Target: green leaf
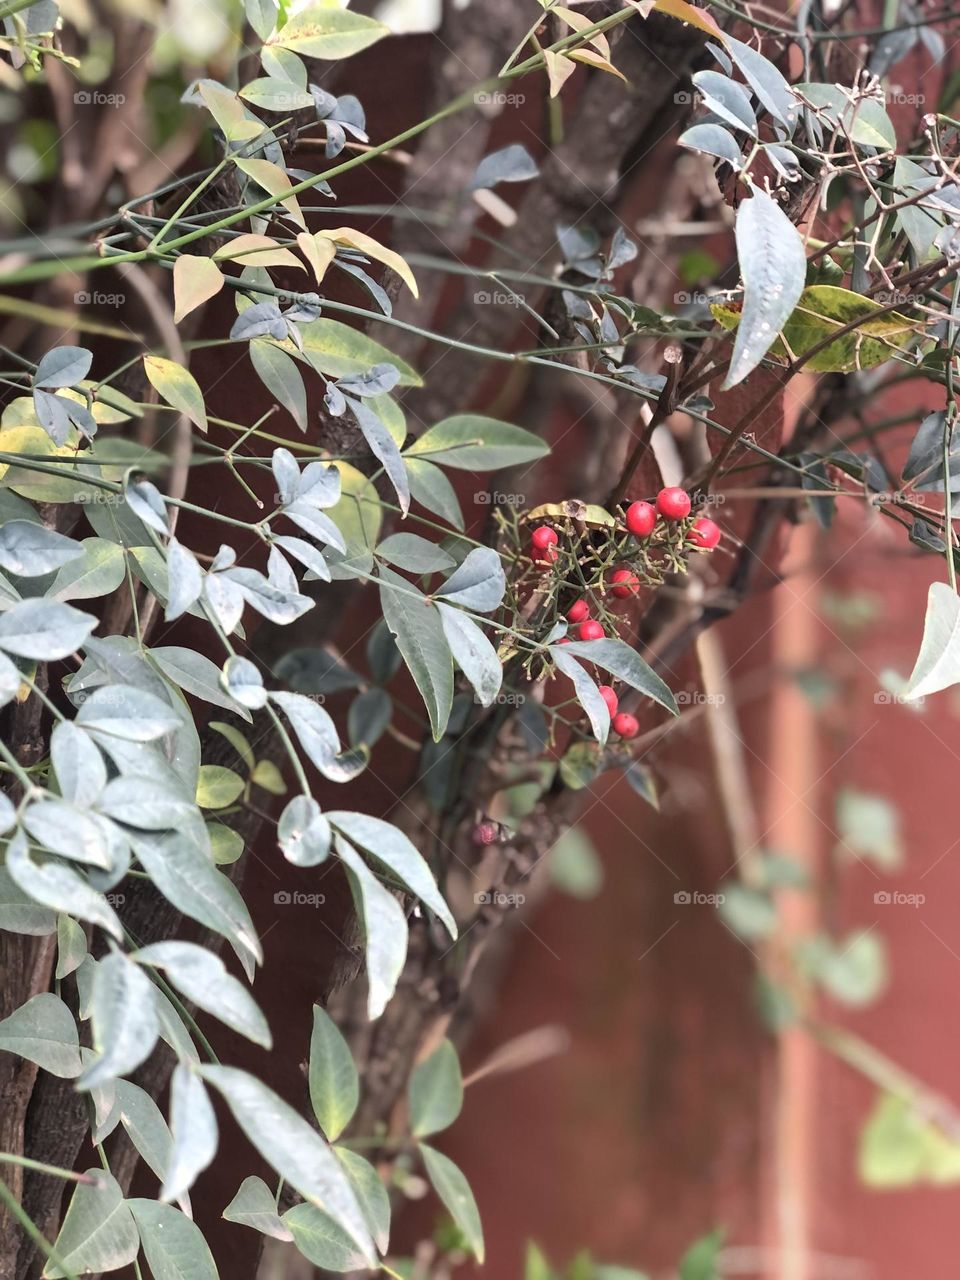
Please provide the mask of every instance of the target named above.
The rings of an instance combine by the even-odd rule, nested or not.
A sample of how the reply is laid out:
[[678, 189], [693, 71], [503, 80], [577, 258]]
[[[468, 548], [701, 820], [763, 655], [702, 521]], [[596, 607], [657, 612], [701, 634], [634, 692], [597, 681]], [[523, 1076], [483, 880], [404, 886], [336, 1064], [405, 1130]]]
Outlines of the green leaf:
[[169, 981], [190, 1001], [251, 1040], [269, 1049], [273, 1043], [266, 1020], [253, 997], [241, 982], [227, 971], [221, 959], [204, 947], [189, 942], [168, 941], [149, 945], [134, 953], [134, 959], [139, 963], [163, 969]]
[[380, 1016], [393, 994], [405, 961], [408, 942], [408, 931], [406, 917], [397, 899], [379, 882], [356, 852], [343, 837], [338, 836], [336, 842], [338, 853], [345, 866], [357, 911], [362, 923], [366, 943], [365, 960], [368, 982], [368, 1015], [372, 1021]]
[[778, 926], [778, 915], [776, 907], [769, 895], [751, 886], [735, 882], [723, 884], [723, 891], [718, 906], [719, 913], [729, 928], [738, 936], [749, 941], [759, 940], [771, 936]]
[[450, 603], [472, 610], [485, 613], [494, 611], [501, 603], [506, 585], [504, 570], [499, 554], [491, 548], [478, 547], [471, 550], [447, 581], [438, 589], [437, 594]]
[[[118, 940], [122, 939], [123, 933], [118, 917], [105, 898], [72, 870], [55, 862], [40, 864], [32, 861], [22, 831], [8, 845], [6, 856], [6, 872], [19, 889], [34, 902], [56, 911], [65, 911], [76, 917], [98, 924]], [[42, 926], [42, 918], [36, 921], [31, 915], [29, 932], [36, 932]]]
[[216, 1153], [218, 1142], [218, 1129], [215, 1114], [205, 1086], [193, 1069], [182, 1060], [173, 1071], [170, 1093], [170, 1125], [172, 1133], [172, 1143], [161, 1194], [164, 1199], [177, 1199], [188, 1191], [197, 1177], [212, 1161]]
[[347, 1148], [334, 1148], [335, 1152], [346, 1172], [360, 1204], [378, 1249], [385, 1253], [389, 1245], [391, 1210], [389, 1195], [375, 1167], [368, 1161], [355, 1152]]
[[262, 950], [246, 905], [238, 890], [226, 876], [217, 872], [210, 858], [193, 842], [175, 833], [160, 835], [136, 835], [132, 842], [137, 855], [158, 890], [180, 911], [226, 937], [244, 961], [262, 961]]
[[389, 536], [377, 546], [377, 555], [391, 565], [413, 574], [430, 574], [451, 569], [455, 566], [455, 561], [442, 547], [416, 534], [404, 533], [397, 533]]
[[123, 549], [117, 544], [98, 538], [87, 538], [80, 545], [83, 553], [63, 566], [45, 594], [47, 598], [62, 601], [97, 598], [107, 595], [116, 590], [124, 579], [126, 566]]
[[898, 1189], [925, 1184], [944, 1185], [960, 1182], [960, 1144], [945, 1135], [925, 1118], [921, 1106], [908, 1097], [885, 1093], [879, 1098], [861, 1134], [858, 1163], [860, 1178], [868, 1187], [884, 1190]]
[[277, 346], [269, 342], [255, 340], [250, 343], [249, 350], [251, 361], [261, 381], [280, 406], [288, 411], [301, 431], [306, 431], [308, 422], [307, 401], [303, 378], [295, 361]]
[[87, 954], [87, 943], [85, 931], [71, 916], [61, 913], [57, 918], [58, 956], [55, 977], [59, 981], [75, 971], [83, 961]]
[[451, 1042], [445, 1038], [428, 1058], [418, 1064], [412, 1072], [408, 1087], [408, 1098], [411, 1132], [416, 1138], [426, 1137], [448, 1128], [460, 1114], [463, 1102], [463, 1083], [458, 1056]]
[[315, 106], [312, 95], [289, 81], [268, 77], [261, 77], [246, 84], [239, 92], [240, 97], [252, 105], [262, 109], [284, 114]]
[[399, 386], [421, 386], [422, 380], [415, 370], [384, 347], [350, 326], [328, 318], [321, 318], [301, 326], [304, 356], [320, 373], [333, 378], [363, 374], [377, 364], [390, 363], [400, 372]]
[[289, 720], [301, 746], [317, 769], [330, 781], [346, 781], [355, 776], [365, 767], [365, 760], [360, 758], [354, 761], [347, 756], [341, 758], [339, 737], [335, 724], [327, 711], [311, 699], [301, 694], [282, 692], [272, 692], [270, 696], [274, 703], [279, 706]]
[[[252, 719], [243, 702], [224, 690], [221, 670], [209, 658], [191, 649], [178, 646], [164, 646], [148, 650], [149, 657], [158, 666], [165, 676], [186, 693], [199, 698], [213, 705], [233, 711], [248, 721]], [[238, 662], [248, 661], [239, 657]]]
[[835, 84], [803, 82], [795, 85], [794, 89], [815, 106], [821, 108], [826, 120], [835, 127], [840, 125], [853, 142], [883, 151], [896, 149], [897, 144], [896, 133], [888, 115], [880, 101], [874, 98], [863, 98], [855, 103], [851, 102], [847, 92]]
[[[849, 290], [831, 285], [815, 285], [803, 290], [794, 310], [782, 326], [783, 340], [777, 339], [770, 348], [771, 353], [784, 358], [800, 357], [839, 330], [856, 321], [861, 321], [856, 328], [831, 342], [806, 362], [805, 368], [812, 372], [847, 372], [869, 369], [899, 354], [908, 354], [909, 345], [922, 333], [922, 324], [895, 311], [868, 320], [862, 319], [877, 310], [877, 302]], [[727, 330], [738, 326], [741, 318], [740, 311], [722, 303], [710, 305], [713, 315]]]
[[247, 1226], [261, 1233], [283, 1241], [292, 1241], [294, 1237], [279, 1215], [273, 1193], [261, 1178], [249, 1175], [243, 1182], [234, 1198], [224, 1210], [222, 1216], [225, 1220]]
[[426, 459], [445, 466], [478, 472], [491, 471], [534, 461], [550, 453], [548, 445], [530, 432], [516, 426], [482, 415], [464, 414], [447, 418], [426, 431], [405, 453], [405, 457]]
[[134, 1146], [153, 1173], [162, 1181], [169, 1162], [172, 1145], [171, 1133], [161, 1112], [153, 1098], [143, 1089], [127, 1080], [118, 1079], [114, 1085], [120, 1120]]
[[283, 1214], [281, 1221], [292, 1234], [298, 1250], [308, 1261], [328, 1272], [353, 1272], [364, 1269], [363, 1257], [349, 1236], [330, 1215], [309, 1204], [300, 1204]]
[[60, 570], [65, 565], [81, 556], [83, 548], [80, 543], [33, 521], [16, 519], [4, 521], [0, 526], [0, 567], [12, 574], [23, 577], [36, 577]]
[[199, 807], [206, 809], [221, 809], [232, 805], [243, 793], [245, 786], [244, 780], [232, 770], [223, 766], [213, 765], [202, 765], [199, 772], [196, 796], [196, 802]]
[[279, 845], [286, 859], [296, 866], [313, 866], [325, 861], [329, 855], [332, 836], [329, 822], [314, 799], [306, 794], [294, 797], [286, 806], [281, 816], [277, 829]]
[[173, 275], [174, 297], [175, 303], [174, 320], [177, 324], [188, 314], [217, 294], [223, 288], [224, 278], [219, 268], [211, 258], [186, 253], [178, 256], [174, 264]]
[[333, 1153], [307, 1121], [265, 1085], [243, 1071], [223, 1066], [203, 1066], [200, 1074], [222, 1094], [239, 1125], [259, 1153], [287, 1182], [313, 1205], [329, 1215], [349, 1236], [367, 1265], [373, 1266], [375, 1258], [373, 1243], [356, 1197], [342, 1168]]
[[67, 657], [80, 647], [97, 624], [97, 619], [66, 604], [41, 598], [34, 598], [15, 605], [0, 616], [0, 650], [16, 656], [43, 661], [54, 661]]
[[91, 1011], [93, 1030], [93, 1045], [99, 1056], [78, 1081], [78, 1088], [90, 1090], [119, 1076], [130, 1073], [150, 1055], [159, 1035], [159, 1021], [153, 997], [153, 985], [142, 969], [120, 952], [113, 951], [98, 963], [94, 976]]
[[454, 660], [474, 689], [478, 702], [485, 707], [492, 705], [500, 691], [503, 675], [503, 670], [495, 648], [479, 626], [469, 615], [439, 600], [437, 605], [444, 634]]
[[346, 401], [361, 431], [369, 449], [381, 464], [396, 492], [401, 513], [404, 517], [410, 508], [410, 491], [404, 460], [394, 439], [387, 427], [377, 414], [362, 401], [347, 395]]
[[85, 378], [90, 370], [93, 358], [91, 352], [84, 348], [73, 346], [60, 346], [50, 350], [40, 359], [34, 374], [34, 385], [43, 388], [58, 388], [75, 386]]
[[858, 1007], [871, 1003], [884, 989], [889, 978], [885, 946], [881, 937], [869, 931], [856, 931], [835, 943], [827, 937], [813, 938], [802, 950], [801, 954], [804, 964], [830, 995], [842, 1003]]
[[330, 1142], [336, 1141], [352, 1118], [359, 1100], [359, 1076], [348, 1045], [334, 1022], [320, 1005], [315, 1005], [313, 1011], [313, 1027], [310, 1045], [308, 1080], [311, 1103], [321, 1129]]
[[434, 740], [439, 741], [445, 731], [452, 706], [454, 681], [452, 657], [436, 607], [406, 581], [388, 569], [382, 568], [380, 580], [381, 602], [385, 621], [423, 698], [429, 714]]
[[193, 376], [182, 366], [174, 361], [156, 356], [143, 356], [144, 370], [149, 381], [164, 401], [180, 411], [202, 431], [207, 432], [207, 420], [202, 391]]
[[[960, 682], [960, 597], [944, 582], [934, 582], [929, 588], [923, 635], [919, 654], [903, 695], [909, 701], [920, 699]], [[0, 637], [0, 648], [4, 644]]]
[[751, 198], [739, 204], [735, 228], [737, 250], [744, 290], [743, 307], [728, 374], [723, 384], [724, 391], [739, 384], [762, 360], [793, 310], [803, 291], [806, 273], [806, 258], [803, 242], [799, 233], [776, 201], [764, 191], [754, 188]]
[[219, 821], [214, 820], [207, 823], [207, 827], [213, 859], [217, 866], [231, 865], [238, 860], [244, 850], [244, 842], [242, 836], [236, 831]]
[[460, 1169], [445, 1155], [421, 1142], [418, 1148], [423, 1158], [428, 1178], [456, 1224], [463, 1234], [471, 1250], [481, 1265], [484, 1260], [484, 1248], [483, 1233], [478, 1208], [469, 1184]]
[[33, 997], [0, 1022], [0, 1050], [16, 1054], [61, 1078], [76, 1078], [82, 1069], [77, 1028], [74, 1018], [66, 1004], [57, 996], [51, 993], [42, 993]]
[[610, 726], [610, 718], [609, 709], [599, 692], [599, 688], [580, 664], [565, 651], [571, 646], [557, 647], [550, 648], [551, 656], [558, 670], [572, 681], [577, 699], [588, 716], [593, 734], [601, 745], [606, 743]]
[[722, 1230], [716, 1230], [693, 1244], [684, 1255], [680, 1262], [679, 1268], [680, 1280], [720, 1280], [719, 1254], [723, 1244], [724, 1234]]
[[451, 482], [440, 468], [430, 462], [412, 455], [408, 452], [404, 457], [412, 498], [427, 510], [445, 520], [456, 529], [462, 531], [465, 526], [459, 500]]
[[267, 44], [290, 50], [302, 56], [331, 61], [348, 57], [368, 47], [389, 33], [389, 29], [381, 23], [354, 12], [333, 7], [326, 7], [306, 10], [292, 17]]
[[333, 828], [346, 836], [353, 844], [358, 845], [377, 861], [388, 869], [441, 920], [451, 937], [455, 939], [457, 935], [456, 923], [437, 886], [434, 876], [425, 860], [407, 836], [394, 825], [368, 814], [346, 811], [329, 811], [326, 816]]
[[[140, 1241], [135, 1221], [119, 1185], [113, 1177], [98, 1167], [85, 1172], [90, 1181], [76, 1187], [55, 1244], [56, 1252], [70, 1272], [77, 1274], [117, 1270], [131, 1263], [139, 1251]], [[44, 1280], [53, 1280], [64, 1277], [67, 1272], [49, 1261], [43, 1273]]]
[[149, 1199], [134, 1198], [127, 1202], [135, 1220], [146, 1260], [154, 1280], [218, 1280], [218, 1272], [211, 1252], [199, 1227], [178, 1208]]
[[865, 858], [883, 871], [895, 871], [902, 865], [904, 856], [898, 811], [884, 796], [872, 795], [849, 788], [842, 788], [837, 797], [837, 833], [842, 845], [856, 856]]
[[155, 694], [132, 686], [113, 684], [94, 690], [82, 704], [75, 722], [97, 738], [101, 735], [107, 739], [116, 738], [124, 741], [141, 743], [155, 740], [182, 727], [182, 719], [169, 704]]
[[676, 715], [678, 710], [674, 696], [668, 687], [632, 647], [620, 639], [606, 638], [593, 641], [574, 641], [562, 647], [561, 652], [594, 664], [613, 675]]

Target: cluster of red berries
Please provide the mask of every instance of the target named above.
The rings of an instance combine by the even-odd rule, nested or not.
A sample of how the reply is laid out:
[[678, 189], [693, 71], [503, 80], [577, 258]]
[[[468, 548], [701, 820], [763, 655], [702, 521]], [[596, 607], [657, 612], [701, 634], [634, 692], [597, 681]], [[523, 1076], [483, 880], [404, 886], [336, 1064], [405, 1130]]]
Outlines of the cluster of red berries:
[[[689, 494], [679, 486], [661, 488], [654, 503], [639, 501], [632, 502], [624, 511], [624, 522], [629, 533], [639, 538], [646, 538], [652, 535], [659, 517], [668, 522], [682, 521], [690, 515], [692, 505]], [[544, 524], [537, 527], [532, 533], [530, 555], [535, 562], [552, 563], [558, 558], [558, 533], [549, 525]], [[700, 549], [711, 550], [718, 545], [721, 535], [720, 527], [706, 516], [697, 519], [687, 533], [688, 540]], [[627, 569], [618, 569], [611, 577], [611, 594], [619, 598], [626, 598], [639, 591], [639, 580]]]

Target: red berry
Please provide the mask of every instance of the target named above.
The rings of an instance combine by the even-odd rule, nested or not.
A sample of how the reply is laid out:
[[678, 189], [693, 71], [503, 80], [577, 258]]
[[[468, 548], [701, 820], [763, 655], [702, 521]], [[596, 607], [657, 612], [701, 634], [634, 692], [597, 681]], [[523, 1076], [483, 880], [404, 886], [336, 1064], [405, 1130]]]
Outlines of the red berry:
[[578, 599], [571, 607], [568, 611], [566, 616], [568, 621], [573, 624], [577, 624], [586, 620], [589, 616], [589, 605], [585, 599]]
[[606, 705], [610, 716], [613, 717], [617, 714], [618, 702], [618, 696], [611, 686], [601, 685], [598, 690]]
[[688, 537], [696, 546], [706, 549], [712, 549], [718, 545], [721, 535], [721, 530], [715, 522], [706, 516], [697, 520], [689, 532]]
[[613, 717], [612, 726], [615, 732], [622, 738], [627, 739], [631, 739], [635, 737], [639, 731], [639, 724], [636, 718], [628, 713], [621, 712]]
[[689, 494], [683, 489], [679, 487], [667, 487], [660, 490], [656, 500], [656, 508], [659, 514], [665, 519], [673, 521], [684, 519], [691, 511], [691, 500]]
[[481, 845], [491, 845], [498, 839], [499, 833], [498, 824], [490, 820], [485, 820], [478, 823], [474, 829], [474, 838], [475, 842]]
[[557, 547], [552, 544], [548, 544], [545, 548], [541, 549], [535, 545], [531, 545], [530, 556], [536, 563], [553, 564], [558, 559], [559, 553]]
[[622, 568], [615, 571], [611, 576], [611, 587], [610, 594], [618, 598], [627, 598], [638, 593], [639, 587], [639, 581], [636, 575], [628, 569]]
[[553, 546], [557, 544], [559, 539], [555, 530], [551, 527], [547, 525], [543, 525], [536, 528], [532, 534], [532, 543], [535, 548], [540, 551], [545, 551], [549, 546]]
[[645, 537], [651, 534], [656, 524], [657, 512], [654, 506], [648, 502], [638, 501], [630, 504], [626, 509], [625, 520], [628, 531], [638, 537]]
[[594, 620], [587, 620], [580, 625], [578, 629], [578, 636], [581, 641], [590, 641], [600, 639], [604, 637], [605, 633], [604, 629], [600, 623]]

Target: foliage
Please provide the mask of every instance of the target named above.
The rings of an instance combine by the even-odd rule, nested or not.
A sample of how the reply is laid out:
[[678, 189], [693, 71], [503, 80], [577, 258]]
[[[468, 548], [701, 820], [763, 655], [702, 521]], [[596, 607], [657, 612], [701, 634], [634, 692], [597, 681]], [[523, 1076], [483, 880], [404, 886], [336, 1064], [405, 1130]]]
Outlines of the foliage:
[[[230, 872], [247, 854], [241, 820], [268, 796], [283, 796], [276, 840], [280, 856], [303, 871], [334, 863], [349, 884], [360, 923], [369, 1020], [379, 1019], [399, 987], [414, 917], [448, 948], [483, 914], [455, 920], [436, 863], [399, 825], [351, 808], [322, 808], [318, 795], [359, 778], [385, 735], [398, 743], [407, 676], [423, 701], [411, 717], [430, 726], [423, 761], [428, 801], [440, 811], [447, 751], [468, 725], [501, 727], [513, 710], [542, 767], [537, 798], [555, 783], [574, 790], [615, 769], [653, 803], [657, 788], [598, 692], [605, 679], [653, 715], [679, 713], [675, 695], [641, 654], [630, 611], [611, 590], [613, 571], [627, 569], [646, 598], [679, 582], [710, 550], [696, 539], [700, 510], [738, 443], [816, 492], [820, 517], [838, 495], [856, 493], [899, 522], [914, 543], [946, 555], [950, 583], [932, 586], [922, 649], [905, 695], [916, 699], [960, 681], [952, 523], [960, 194], [943, 146], [944, 115], [926, 123], [923, 143], [901, 150], [876, 77], [846, 87], [808, 79], [790, 85], [776, 63], [682, 0], [628, 5], [596, 22], [565, 6], [544, 4], [563, 34], [544, 48], [535, 31], [487, 89], [538, 73], [551, 100], [578, 67], [620, 77], [606, 33], [657, 8], [709, 35], [716, 65], [693, 75], [700, 115], [679, 141], [736, 174], [738, 286], [681, 315], [658, 313], [618, 294], [613, 276], [638, 250], [621, 230], [606, 244], [589, 226], [558, 227], [558, 290], [587, 377], [649, 402], [654, 419], [604, 506], [571, 497], [521, 512], [497, 510], [491, 546], [470, 535], [450, 473], [488, 474], [541, 461], [549, 447], [523, 426], [463, 411], [411, 435], [401, 393], [422, 384], [421, 373], [341, 316], [391, 322], [391, 277], [417, 297], [415, 270], [399, 253], [351, 224], [317, 229], [306, 195], [336, 196], [335, 180], [468, 104], [460, 99], [397, 138], [370, 143], [360, 99], [326, 91], [317, 64], [350, 58], [389, 34], [380, 21], [335, 5], [298, 9], [246, 0], [243, 31], [258, 53], [242, 85], [201, 77], [184, 88], [181, 111], [201, 122], [214, 162], [114, 212], [109, 235], [5, 258], [2, 282], [11, 289], [58, 276], [66, 253], [78, 274], [150, 265], [168, 274], [170, 327], [124, 362], [68, 342], [28, 357], [3, 352], [6, 403], [0, 423], [0, 697], [8, 725], [28, 705], [45, 728], [36, 759], [2, 741], [0, 924], [12, 934], [57, 938], [56, 990], [36, 993], [0, 1024], [0, 1048], [74, 1084], [89, 1102], [96, 1146], [120, 1123], [160, 1185], [156, 1198], [128, 1198], [107, 1168], [82, 1175], [47, 1255], [47, 1277], [116, 1270], [141, 1257], [154, 1275], [216, 1276], [216, 1264], [189, 1212], [189, 1189], [218, 1153], [217, 1096], [279, 1181], [244, 1176], [223, 1218], [294, 1246], [330, 1272], [387, 1267], [391, 1204], [378, 1169], [350, 1146], [362, 1086], [349, 1043], [325, 1009], [315, 1008], [306, 1083], [315, 1125], [259, 1076], [217, 1060], [203, 1029], [209, 1017], [268, 1051], [273, 1033], [250, 987], [264, 954], [257, 927]], [[732, 389], [762, 367], [782, 387], [795, 373], [912, 375], [944, 390], [944, 409], [924, 418], [899, 477], [872, 455], [807, 444], [774, 457], [749, 439], [756, 403], [690, 485], [699, 506], [639, 538], [624, 523], [626, 487], [655, 427], [676, 410], [714, 429], [709, 383]], [[465, 1091], [455, 1047], [445, 1038], [412, 1071], [394, 1182], [422, 1171], [454, 1225], [456, 1246], [484, 1260], [484, 1227], [466, 1175], [433, 1143], [460, 1115]], [[378, 592], [382, 623], [367, 645], [369, 680], [315, 648], [291, 650], [271, 672], [247, 643], [262, 619], [282, 629], [324, 604], [344, 581]], [[862, 1161], [873, 1183], [955, 1177], [953, 1155], [893, 1099], [870, 1121]], [[881, 990], [887, 970], [879, 941], [859, 935], [807, 939], [790, 968], [838, 1000], [863, 1004]], [[275, 436], [262, 421], [233, 423], [187, 365], [200, 345], [237, 355], [301, 436]], [[55, 4], [5, 6], [5, 69], [41, 77], [46, 60], [66, 61]], [[200, 943], [173, 936], [141, 945], [118, 909], [117, 888], [138, 878], [205, 932]], [[783, 869], [767, 859], [760, 881], [727, 886], [723, 923], [751, 944], [773, 936]], [[532, 180], [538, 168], [526, 148], [510, 146], [482, 160], [472, 190]], [[246, 502], [244, 519], [187, 498], [186, 477], [200, 463]], [[130, 1078], [163, 1044], [177, 1056], [167, 1114]], [[185, 338], [201, 307], [222, 292], [237, 304], [229, 327], [202, 345]], [[602, 878], [589, 850], [570, 845], [557, 877], [584, 897]], [[290, 121], [321, 139], [326, 167], [308, 174], [288, 164]], [[830, 240], [814, 239], [806, 214], [842, 197], [852, 204], [851, 224]], [[882, 860], [895, 838], [863, 819], [863, 796], [850, 847]], [[651, 334], [670, 342], [663, 375], [629, 362], [630, 345]], [[698, 1242], [679, 1266], [684, 1277], [715, 1275], [720, 1235]], [[317, 395], [354, 448], [317, 443], [310, 406]], [[583, 599], [603, 632], [574, 640], [567, 614]], [[331, 687], [354, 690], [344, 733], [322, 702]], [[359, 285], [370, 305], [352, 308], [327, 295], [341, 276]], [[188, 619], [181, 644], [153, 643], [160, 612], [166, 624]], [[581, 1259], [568, 1277], [640, 1277]], [[531, 356], [489, 350], [490, 358], [561, 364], [564, 349]], [[193, 539], [204, 520], [225, 540], [211, 557]], [[226, 211], [200, 207], [221, 182], [235, 193]], [[136, 436], [157, 417], [172, 428], [148, 448]], [[526, 1267], [531, 1280], [557, 1275], [533, 1249]], [[256, 749], [268, 732], [282, 745], [282, 766]], [[534, 530], [551, 531], [553, 554], [531, 551]], [[216, 938], [230, 946], [244, 979], [223, 964]], [[134, 366], [142, 400], [117, 388]], [[922, 491], [944, 494], [942, 513], [917, 502]], [[892, 1168], [890, 1131], [907, 1154]]]

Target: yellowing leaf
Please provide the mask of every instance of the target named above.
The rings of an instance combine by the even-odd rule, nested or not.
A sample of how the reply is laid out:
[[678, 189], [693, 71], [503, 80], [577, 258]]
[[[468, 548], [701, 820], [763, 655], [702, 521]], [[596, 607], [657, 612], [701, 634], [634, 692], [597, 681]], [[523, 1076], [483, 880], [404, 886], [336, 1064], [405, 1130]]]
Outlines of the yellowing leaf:
[[207, 422], [203, 396], [199, 386], [191, 374], [175, 361], [152, 355], [143, 357], [144, 369], [147, 377], [162, 399], [181, 412], [203, 431], [207, 431]]
[[177, 323], [188, 314], [220, 291], [224, 283], [220, 270], [210, 258], [187, 254], [182, 254], [174, 264], [173, 277], [175, 306], [174, 319]]
[[343, 227], [317, 233], [318, 242], [321, 238], [354, 248], [367, 256], [383, 263], [395, 271], [404, 281], [415, 297], [419, 296], [418, 287], [414, 276], [409, 266], [401, 255], [383, 246], [372, 237], [348, 227]]
[[248, 113], [236, 95], [222, 86], [209, 81], [202, 81], [198, 87], [199, 94], [224, 134], [228, 141], [242, 141], [251, 139], [263, 132], [265, 125]]
[[[854, 321], [877, 310], [876, 304], [870, 299], [838, 286], [816, 285], [803, 290], [794, 310], [782, 328], [782, 336], [770, 348], [771, 353], [782, 358], [799, 357]], [[896, 312], [888, 312], [863, 323], [830, 343], [807, 361], [805, 368], [812, 372], [846, 372], [873, 367], [906, 350], [922, 329], [921, 323]], [[729, 330], [738, 327], [740, 314], [736, 307], [726, 304], [713, 304], [710, 311], [722, 326]]]
[[[550, 10], [575, 31], [579, 33], [593, 25], [592, 21], [585, 15], [563, 6], [555, 6]], [[601, 32], [597, 32], [587, 39], [594, 46], [604, 59], [610, 59], [610, 48], [606, 36]]]
[[297, 237], [297, 244], [313, 270], [317, 284], [321, 282], [330, 263], [335, 255], [335, 246], [332, 241], [324, 237], [315, 236], [302, 231]]
[[226, 244], [217, 249], [214, 255], [214, 260], [238, 260], [245, 266], [249, 265], [262, 267], [275, 266], [289, 266], [304, 270], [303, 265], [290, 250], [279, 245], [270, 236], [248, 233], [233, 238]]
[[656, 0], [652, 9], [666, 14], [701, 30], [708, 34], [713, 38], [725, 43], [725, 35], [719, 26], [708, 12], [689, 3], [685, 0]]
[[575, 64], [563, 54], [544, 49], [544, 56], [550, 89], [550, 97], [557, 97], [564, 84], [575, 69]]
[[569, 57], [574, 60], [587, 64], [617, 77], [627, 83], [627, 77], [608, 60], [592, 50], [586, 49], [580, 49], [570, 52]]
[[[45, 430], [38, 425], [20, 425], [17, 419], [22, 417], [24, 408], [29, 409], [32, 417], [32, 404], [29, 397], [20, 397], [4, 410], [2, 428], [0, 432], [0, 454], [29, 455], [42, 460], [75, 455], [80, 435], [72, 427], [65, 443], [61, 447], [56, 446]], [[96, 491], [79, 482], [73, 468], [63, 465], [63, 475], [52, 475], [17, 467], [3, 460], [0, 464], [0, 485], [35, 501], [58, 503], [81, 501], [96, 495]]]
[[291, 50], [303, 56], [335, 61], [350, 56], [366, 48], [389, 33], [389, 29], [383, 24], [358, 13], [328, 5], [323, 7], [307, 10], [294, 16], [267, 43]]
[[306, 225], [296, 197], [287, 195], [293, 185], [288, 175], [277, 165], [269, 161], [261, 159], [240, 159], [236, 161], [237, 167], [251, 178], [261, 187], [278, 200], [300, 226], [306, 229]]

